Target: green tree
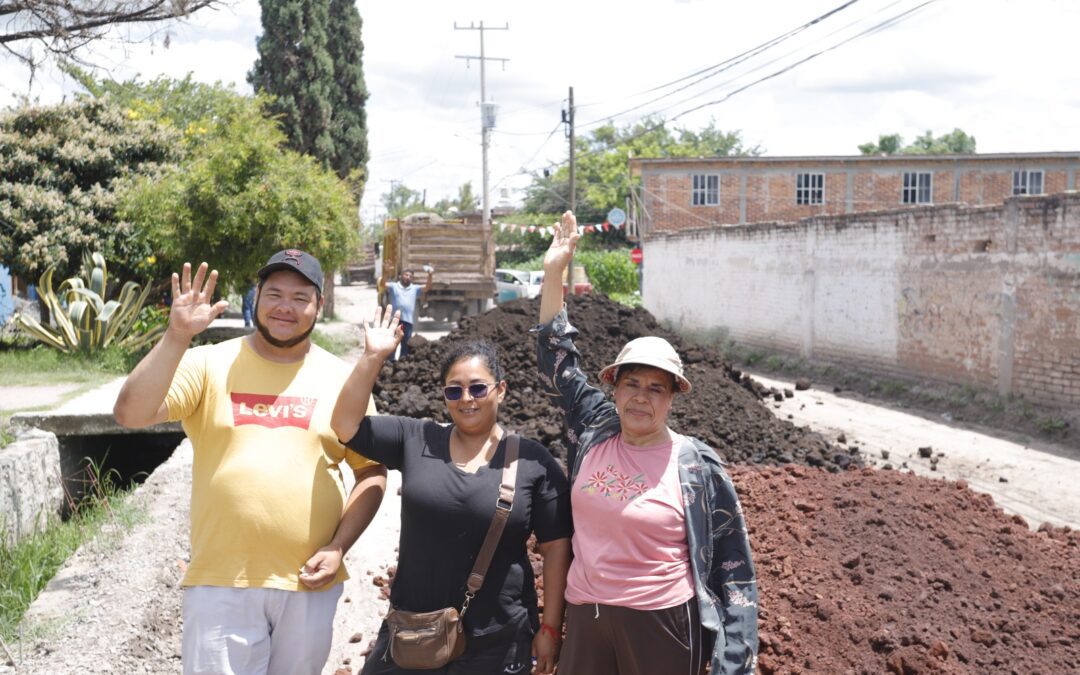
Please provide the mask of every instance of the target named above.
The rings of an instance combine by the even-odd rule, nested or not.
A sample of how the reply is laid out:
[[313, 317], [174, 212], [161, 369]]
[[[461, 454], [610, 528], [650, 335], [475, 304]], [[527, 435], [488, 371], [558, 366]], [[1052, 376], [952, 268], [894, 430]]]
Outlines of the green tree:
[[474, 193], [471, 181], [467, 181], [458, 188], [458, 194], [455, 199], [447, 198], [441, 199], [433, 205], [432, 209], [436, 212], [445, 217], [455, 214], [474, 212], [479, 208], [479, 196]]
[[976, 154], [976, 139], [957, 127], [951, 132], [935, 137], [930, 129], [918, 137], [911, 144], [905, 145], [901, 134], [880, 135], [877, 142], [870, 142], [857, 146], [863, 155], [925, 154]]
[[248, 76], [248, 81], [256, 90], [272, 97], [271, 111], [278, 117], [291, 148], [316, 158], [328, 165], [334, 153], [333, 137], [330, 132], [332, 113], [332, 93], [334, 66], [328, 47], [329, 0], [261, 0], [261, 19], [263, 33], [257, 40], [258, 58]]
[[174, 270], [185, 261], [206, 261], [222, 272], [222, 284], [237, 291], [246, 285], [271, 251], [297, 246], [317, 256], [327, 270], [342, 266], [357, 244], [356, 205], [349, 186], [311, 157], [287, 149], [284, 134], [266, 114], [267, 100], [233, 95], [241, 104], [232, 114], [207, 130], [206, 135], [191, 151], [185, 161], [154, 180], [137, 180], [125, 194], [120, 210], [128, 220], [138, 223], [158, 257]]
[[313, 157], [353, 183], [358, 199], [362, 194], [364, 173], [368, 156], [365, 106], [368, 95], [362, 69], [363, 44], [361, 38], [362, 20], [351, 0], [261, 0], [263, 33], [257, 42], [259, 56], [248, 78], [255, 90], [272, 96], [271, 112], [279, 116], [291, 148]]
[[209, 129], [229, 119], [247, 104], [245, 97], [239, 95], [233, 87], [217, 82], [211, 85], [194, 81], [190, 73], [181, 79], [160, 76], [147, 82], [142, 82], [135, 78], [123, 81], [96, 78], [88, 72], [70, 63], [62, 63], [62, 70], [81, 85], [86, 93], [82, 95], [97, 98], [107, 98], [124, 109], [133, 111], [136, 116], [154, 119], [182, 133], [186, 146], [191, 147], [200, 143], [206, 136]]
[[402, 183], [394, 183], [390, 191], [382, 194], [380, 201], [386, 210], [389, 217], [399, 217], [426, 210], [422, 200], [422, 196], [420, 192], [409, 188]]
[[20, 276], [33, 281], [50, 266], [55, 266], [57, 277], [66, 278], [78, 271], [84, 253], [98, 251], [114, 262], [114, 270], [123, 278], [142, 277], [149, 271], [147, 259], [153, 252], [136, 228], [117, 212], [118, 195], [127, 179], [143, 175], [153, 182], [180, 156], [178, 135], [163, 124], [106, 100], [84, 100], [55, 106], [23, 108], [0, 115], [0, 261]]
[[362, 22], [354, 0], [330, 0], [329, 11], [329, 25], [334, 28], [329, 32], [328, 49], [334, 70], [333, 86], [330, 91], [332, 109], [330, 132], [334, 146], [333, 153], [329, 159], [330, 165], [338, 175], [354, 184], [357, 200], [362, 194], [366, 176], [366, 164], [369, 157], [367, 138], [366, 103], [369, 96], [363, 73], [363, 43], [361, 38]]
[[[707, 157], [760, 154], [760, 148], [744, 146], [739, 132], [725, 132], [716, 128], [713, 122], [699, 132], [682, 128], [669, 128], [662, 122], [647, 119], [622, 128], [609, 123], [576, 140], [576, 198], [579, 222], [602, 221], [611, 208], [624, 205], [632, 187], [627, 165], [629, 157]], [[526, 191], [525, 211], [538, 213], [560, 213], [569, 206], [569, 168], [565, 165], [545, 174], [534, 174], [532, 182]]]

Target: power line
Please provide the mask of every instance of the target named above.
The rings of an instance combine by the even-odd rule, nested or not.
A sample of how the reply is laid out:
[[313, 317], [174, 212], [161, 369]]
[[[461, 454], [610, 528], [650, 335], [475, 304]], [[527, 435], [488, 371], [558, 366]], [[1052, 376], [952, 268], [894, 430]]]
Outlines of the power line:
[[[667, 118], [662, 118], [655, 122], [644, 124], [642, 129], [619, 141], [630, 142], [663, 127], [666, 123], [674, 121], [692, 112], [727, 101], [734, 96], [754, 86], [783, 74], [821, 55], [839, 48], [853, 41], [887, 29], [909, 18], [937, 0], [927, 0], [921, 4], [895, 15], [856, 34], [780, 69], [740, 87], [720, 98], [684, 111]], [[592, 121], [582, 126], [611, 121], [614, 116]], [[670, 106], [666, 109], [680, 105], [696, 98], [695, 96]], [[895, 2], [888, 6], [894, 6]]]
[[801, 65], [817, 57], [835, 50], [851, 42], [887, 29], [909, 18], [937, 0], [927, 0], [920, 4], [857, 34], [827, 48], [818, 51], [783, 68], [751, 82], [730, 92], [719, 99], [701, 104], [670, 117], [668, 121], [673, 121], [683, 116], [701, 109], [724, 102], [736, 95], [756, 85], [788, 72]]
[[[629, 98], [658, 91], [703, 74], [710, 73], [697, 80], [672, 91], [635, 106], [609, 117], [616, 117], [642, 108], [655, 102], [691, 87], [700, 82], [732, 68], [778, 45], [857, 3], [860, 0], [849, 0], [843, 4], [799, 26], [716, 64], [704, 68], [672, 81], [656, 86], [633, 95]], [[577, 107], [581, 108], [598, 104], [585, 104]]]
[[[797, 48], [757, 65], [744, 72], [724, 81], [702, 90], [677, 102], [653, 112], [661, 113], [684, 104], [689, 103], [705, 94], [722, 88], [737, 82], [741, 79], [794, 55], [803, 48]], [[823, 42], [832, 37], [842, 33], [862, 22], [869, 17], [863, 17], [847, 24], [809, 43], [807, 47]], [[902, 0], [896, 0], [879, 9], [869, 16], [880, 14], [904, 1]]]

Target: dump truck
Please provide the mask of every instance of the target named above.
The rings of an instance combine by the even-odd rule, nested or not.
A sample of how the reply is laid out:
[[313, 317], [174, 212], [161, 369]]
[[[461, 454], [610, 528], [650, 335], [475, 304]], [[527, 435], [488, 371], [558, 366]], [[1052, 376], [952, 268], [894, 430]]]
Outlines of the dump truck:
[[385, 221], [382, 251], [382, 275], [379, 281], [380, 303], [385, 304], [385, 284], [398, 279], [401, 271], [407, 269], [413, 270], [414, 282], [423, 285], [426, 281], [425, 264], [434, 268], [433, 285], [427, 296], [426, 305], [419, 313], [439, 321], [456, 321], [465, 316], [481, 313], [491, 307], [496, 292], [495, 279], [495, 249], [494, 232], [491, 227], [458, 219], [444, 219], [433, 213], [420, 213], [401, 218], [392, 218]]
[[360, 247], [354, 259], [348, 262], [341, 273], [341, 283], [346, 286], [360, 282], [372, 283], [376, 281], [377, 273], [375, 261], [378, 254], [379, 244], [365, 244]]

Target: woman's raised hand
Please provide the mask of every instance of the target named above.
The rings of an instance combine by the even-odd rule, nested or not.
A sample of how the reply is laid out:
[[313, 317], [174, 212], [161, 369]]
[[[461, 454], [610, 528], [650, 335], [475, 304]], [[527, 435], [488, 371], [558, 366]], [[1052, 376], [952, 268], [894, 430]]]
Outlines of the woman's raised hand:
[[392, 355], [403, 338], [404, 330], [400, 323], [400, 311], [393, 311], [392, 306], [388, 305], [384, 308], [378, 306], [374, 313], [372, 321], [364, 324], [365, 344], [365, 355], [378, 356], [385, 359]]
[[572, 257], [580, 236], [578, 231], [576, 218], [571, 211], [566, 211], [562, 216], [559, 223], [554, 224], [554, 235], [551, 243], [544, 257], [544, 265], [545, 277], [550, 273], [561, 275], [562, 271], [567, 267]]

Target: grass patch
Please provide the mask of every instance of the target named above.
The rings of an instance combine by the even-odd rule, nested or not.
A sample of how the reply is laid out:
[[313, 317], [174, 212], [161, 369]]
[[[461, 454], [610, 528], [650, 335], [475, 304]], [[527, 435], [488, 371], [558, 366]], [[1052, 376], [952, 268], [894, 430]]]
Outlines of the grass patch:
[[1070, 424], [1061, 418], [1050, 416], [1045, 417], [1040, 417], [1037, 423], [1040, 430], [1044, 433], [1050, 436], [1062, 435], [1068, 428]]
[[626, 306], [634, 308], [638, 308], [642, 307], [642, 299], [640, 294], [636, 292], [626, 293], [612, 292], [608, 297], [613, 301]]
[[0, 347], [0, 380], [6, 385], [32, 386], [65, 383], [94, 383], [126, 374], [139, 358], [118, 347], [111, 347], [91, 355], [68, 354], [43, 345], [29, 347], [4, 345]]
[[312, 342], [327, 351], [336, 356], [341, 356], [357, 346], [357, 342], [355, 338], [343, 335], [332, 335], [316, 330], [311, 333]]
[[0, 448], [6, 447], [6, 446], [15, 441], [16, 437], [13, 430], [10, 427], [10, 417], [6, 416], [0, 416]]
[[146, 518], [145, 508], [131, 500], [131, 492], [118, 488], [114, 472], [102, 472], [98, 466], [91, 464], [86, 470], [90, 491], [80, 504], [74, 505], [74, 515], [62, 523], [58, 518], [44, 531], [25, 539], [11, 547], [0, 547], [0, 636], [9, 642], [17, 637], [21, 620], [29, 606], [70, 556], [82, 545], [89, 544], [106, 548], [113, 546], [135, 525]]

